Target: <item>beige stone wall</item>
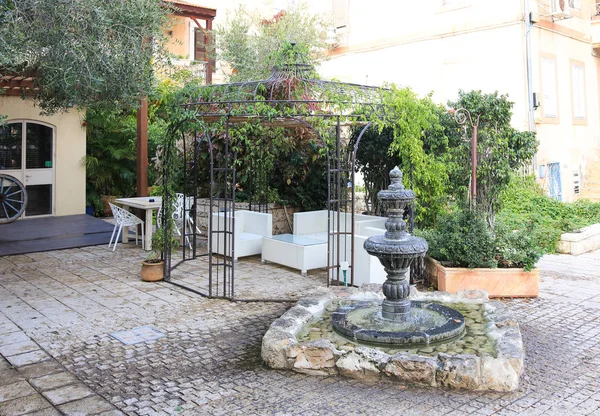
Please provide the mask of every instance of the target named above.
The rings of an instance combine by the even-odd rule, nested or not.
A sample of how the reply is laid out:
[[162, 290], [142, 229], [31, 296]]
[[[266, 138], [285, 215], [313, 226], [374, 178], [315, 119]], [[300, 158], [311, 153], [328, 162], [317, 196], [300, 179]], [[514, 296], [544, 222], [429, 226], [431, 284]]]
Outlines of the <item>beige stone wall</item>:
[[[268, 204], [268, 212], [272, 214], [273, 218], [273, 234], [284, 234], [293, 232], [294, 212], [300, 212], [299, 208], [293, 206], [276, 204]], [[198, 198], [197, 219], [198, 225], [203, 232], [208, 231], [209, 212], [219, 212], [219, 207], [217, 203], [213, 202], [212, 210], [210, 207], [210, 201], [206, 198]], [[355, 212], [360, 215], [366, 210], [366, 206], [364, 202], [364, 194], [357, 193], [356, 198], [356, 203]], [[249, 203], [239, 202], [235, 204], [237, 210], [249, 210]]]
[[86, 153], [86, 131], [82, 123], [85, 112], [74, 109], [67, 112], [55, 114], [51, 116], [41, 116], [39, 108], [34, 107], [33, 101], [12, 96], [8, 97], [0, 96], [0, 114], [8, 116], [8, 122], [15, 121], [27, 121], [40, 122], [50, 125], [55, 129], [54, 180], [54, 205], [53, 209], [54, 215], [60, 216], [85, 213], [86, 188], [85, 183], [86, 178], [84, 166], [82, 160]]
[[190, 56], [190, 26], [189, 19], [185, 18], [173, 18], [172, 21], [173, 25], [167, 30], [167, 34], [169, 41], [167, 45], [167, 50], [177, 57], [184, 59], [193, 59], [193, 56]]
[[[299, 211], [297, 207], [285, 206], [277, 204], [269, 204], [268, 211], [273, 215], [273, 234], [279, 234], [292, 233], [293, 227], [293, 213]], [[209, 199], [198, 199], [198, 200], [197, 214], [198, 224], [201, 230], [205, 233], [208, 229], [209, 215], [210, 212], [219, 212], [219, 207], [216, 202], [214, 202], [211, 210]], [[249, 206], [248, 203], [239, 202], [235, 204], [236, 210], [248, 210]]]
[[[443, 104], [457, 97], [459, 88], [466, 91], [477, 89], [487, 93], [495, 91], [505, 94], [514, 102], [512, 125], [519, 130], [530, 130], [529, 98], [527, 86], [527, 59], [525, 39], [525, 3], [521, 0], [491, 1], [463, 0], [420, 2], [385, 2], [381, 0], [370, 2], [348, 0], [348, 24], [341, 36], [341, 45], [321, 67], [319, 72], [326, 78], [336, 78], [342, 81], [380, 85], [386, 81], [409, 87], [421, 95], [433, 92], [433, 99]], [[535, 20], [531, 33], [533, 91], [541, 102], [543, 96], [540, 63], [541, 56], [548, 53], [556, 58], [559, 117], [555, 120], [545, 120], [539, 107], [534, 114], [536, 122], [534, 129], [540, 142], [539, 153], [532, 167], [539, 176], [541, 165], [558, 162], [561, 168], [562, 200], [571, 201], [580, 197], [574, 193], [574, 175], [579, 174], [581, 189], [585, 190], [595, 179], [591, 177], [592, 166], [600, 166], [600, 48], [591, 49], [600, 39], [594, 32], [600, 25], [591, 20], [590, 8], [594, 2], [590, 0], [581, 0], [581, 10], [572, 10], [570, 19], [553, 18], [548, 7], [548, 0], [528, 1]], [[574, 120], [571, 69], [573, 60], [585, 65], [585, 81], [587, 120]], [[539, 178], [542, 185], [549, 187], [547, 178]]]

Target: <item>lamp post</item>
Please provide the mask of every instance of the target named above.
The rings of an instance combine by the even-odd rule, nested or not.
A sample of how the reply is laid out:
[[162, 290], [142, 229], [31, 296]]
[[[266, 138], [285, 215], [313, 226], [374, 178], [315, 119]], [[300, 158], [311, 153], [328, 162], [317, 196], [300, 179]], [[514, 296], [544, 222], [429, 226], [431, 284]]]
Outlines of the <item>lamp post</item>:
[[472, 129], [472, 152], [471, 156], [472, 160], [472, 168], [471, 191], [471, 199], [474, 207], [476, 204], [476, 184], [477, 180], [476, 176], [477, 162], [477, 145], [479, 121], [481, 114], [476, 114], [475, 123], [473, 120], [470, 111], [464, 108], [460, 108], [452, 112], [456, 121], [460, 125], [467, 125], [467, 119]]

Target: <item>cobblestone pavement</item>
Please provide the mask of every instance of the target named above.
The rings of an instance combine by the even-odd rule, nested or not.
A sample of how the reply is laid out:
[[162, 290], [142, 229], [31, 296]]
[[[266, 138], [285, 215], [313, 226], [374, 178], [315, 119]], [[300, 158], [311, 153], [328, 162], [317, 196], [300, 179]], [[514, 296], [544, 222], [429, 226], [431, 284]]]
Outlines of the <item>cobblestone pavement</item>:
[[[39, 415], [79, 414], [184, 415], [273, 415], [440, 415], [444, 414], [509, 415], [600, 415], [600, 252], [577, 257], [547, 255], [540, 264], [542, 271], [541, 296], [535, 300], [506, 300], [520, 322], [527, 351], [526, 368], [521, 388], [515, 393], [466, 392], [409, 387], [385, 382], [370, 384], [340, 377], [316, 377], [267, 369], [260, 361], [260, 340], [270, 323], [290, 306], [284, 303], [232, 302], [207, 299], [168, 284], [139, 282], [139, 261], [145, 256], [140, 250], [120, 246], [114, 254], [102, 246], [0, 258], [0, 355], [0, 415], [34, 414]], [[261, 265], [257, 259], [241, 260], [236, 267], [240, 298], [268, 293], [270, 298], [305, 294], [325, 283], [324, 273], [312, 273], [305, 279], [296, 272], [274, 265]], [[154, 341], [125, 345], [109, 334], [148, 325], [166, 335]], [[202, 279], [202, 262], [186, 264], [186, 271]]]

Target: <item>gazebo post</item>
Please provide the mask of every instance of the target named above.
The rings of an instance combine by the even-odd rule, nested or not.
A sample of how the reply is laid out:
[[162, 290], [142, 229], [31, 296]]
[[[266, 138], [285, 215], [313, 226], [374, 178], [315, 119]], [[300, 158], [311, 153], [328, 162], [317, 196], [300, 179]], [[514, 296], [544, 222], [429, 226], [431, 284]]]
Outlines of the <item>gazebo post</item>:
[[137, 112], [137, 149], [136, 172], [136, 196], [148, 196], [148, 98], [145, 96], [140, 98], [139, 105]]

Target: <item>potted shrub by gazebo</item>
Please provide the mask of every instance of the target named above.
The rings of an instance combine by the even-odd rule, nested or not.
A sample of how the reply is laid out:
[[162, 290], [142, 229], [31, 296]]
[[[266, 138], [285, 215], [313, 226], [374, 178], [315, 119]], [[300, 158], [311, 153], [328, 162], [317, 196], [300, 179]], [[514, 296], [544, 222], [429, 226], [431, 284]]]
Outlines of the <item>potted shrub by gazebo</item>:
[[461, 290], [486, 290], [490, 297], [537, 297], [539, 289], [539, 271], [534, 266], [543, 253], [530, 236], [528, 230], [512, 230], [502, 224], [495, 224], [494, 229], [490, 229], [480, 214], [473, 210], [467, 209], [449, 214], [441, 218], [435, 229], [424, 231], [425, 237], [429, 243], [429, 255], [426, 259], [426, 272], [430, 282], [440, 290], [455, 293]]

